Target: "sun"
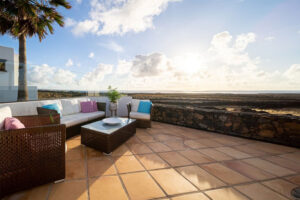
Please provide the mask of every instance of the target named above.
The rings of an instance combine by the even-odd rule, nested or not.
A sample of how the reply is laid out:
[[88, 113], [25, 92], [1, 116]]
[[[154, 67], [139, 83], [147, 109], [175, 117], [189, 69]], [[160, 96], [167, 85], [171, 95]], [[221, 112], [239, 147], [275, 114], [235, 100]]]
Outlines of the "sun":
[[184, 53], [184, 54], [176, 56], [173, 60], [174, 62], [174, 66], [180, 71], [189, 74], [193, 74], [199, 71], [199, 70], [203, 64], [203, 58], [197, 53]]

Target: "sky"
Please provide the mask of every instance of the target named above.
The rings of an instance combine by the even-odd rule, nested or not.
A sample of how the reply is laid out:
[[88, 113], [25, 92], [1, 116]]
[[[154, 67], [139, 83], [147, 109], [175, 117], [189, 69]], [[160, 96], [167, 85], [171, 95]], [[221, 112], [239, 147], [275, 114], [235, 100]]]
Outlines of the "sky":
[[[106, 90], [110, 84], [120, 90], [145, 91], [149, 90], [162, 91], [188, 91], [279, 90], [300, 90], [300, 0], [295, 0], [69, 0], [72, 6], [71, 10], [59, 9], [65, 19], [65, 27], [60, 27], [56, 24], [54, 35], [49, 35], [40, 43], [37, 37], [28, 38], [27, 43], [28, 77], [29, 85], [34, 85], [41, 89], [86, 90]], [[0, 45], [11, 47], [18, 53], [18, 41], [10, 36], [0, 36]]]

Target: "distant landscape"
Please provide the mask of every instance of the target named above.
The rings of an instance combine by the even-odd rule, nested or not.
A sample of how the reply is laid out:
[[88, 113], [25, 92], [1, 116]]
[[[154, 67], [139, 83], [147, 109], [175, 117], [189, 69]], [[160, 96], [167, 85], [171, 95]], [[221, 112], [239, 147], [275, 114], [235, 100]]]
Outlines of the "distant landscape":
[[[159, 104], [176, 105], [182, 107], [209, 108], [225, 110], [233, 112], [266, 112], [272, 114], [300, 116], [300, 93], [264, 93], [258, 94], [216, 93], [122, 93], [125, 95], [131, 96], [137, 99], [150, 99], [155, 104]], [[40, 100], [41, 99], [68, 98], [82, 96], [93, 96], [98, 95], [105, 97], [106, 93], [94, 93], [83, 91], [61, 91], [39, 90], [38, 95]]]

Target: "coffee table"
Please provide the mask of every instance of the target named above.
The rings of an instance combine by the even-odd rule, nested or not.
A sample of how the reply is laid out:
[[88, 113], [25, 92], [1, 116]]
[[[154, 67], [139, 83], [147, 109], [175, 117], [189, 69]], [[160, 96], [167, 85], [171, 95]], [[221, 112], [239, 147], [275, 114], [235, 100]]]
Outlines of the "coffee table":
[[115, 149], [125, 142], [128, 139], [136, 133], [136, 119], [120, 118], [121, 123], [116, 125], [109, 125], [105, 124], [102, 120], [85, 125], [81, 127], [81, 143], [87, 146], [103, 152], [109, 154]]

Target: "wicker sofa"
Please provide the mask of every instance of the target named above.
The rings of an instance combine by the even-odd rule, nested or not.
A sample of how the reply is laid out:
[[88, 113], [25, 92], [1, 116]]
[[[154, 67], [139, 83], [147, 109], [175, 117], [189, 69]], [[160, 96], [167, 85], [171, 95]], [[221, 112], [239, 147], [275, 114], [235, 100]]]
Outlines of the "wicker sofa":
[[60, 116], [56, 115], [48, 116], [49, 115], [40, 116], [34, 115], [36, 116], [22, 116], [16, 117], [24, 124], [26, 128], [14, 130], [0, 130], [0, 199], [6, 195], [19, 191], [47, 183], [57, 181], [65, 178], [65, 146], [66, 130], [65, 125], [60, 124]]
[[[80, 129], [82, 125], [105, 118], [106, 114], [108, 111], [108, 106], [109, 102], [108, 98], [104, 97], [81, 97], [79, 98], [60, 99], [52, 100], [32, 101], [26, 102], [22, 102], [6, 103], [0, 104], [0, 108], [7, 106], [11, 107], [12, 115], [15, 116], [38, 115], [37, 111], [37, 107], [40, 107], [44, 105], [50, 104], [57, 103], [59, 107], [62, 112], [62, 116], [60, 122], [66, 126], [66, 139], [74, 136], [80, 134]], [[96, 112], [88, 113], [81, 113], [80, 104], [81, 101], [88, 101], [93, 100], [99, 102], [106, 103], [105, 110]]]
[[[142, 128], [151, 128], [151, 111], [150, 114], [143, 113], [137, 112], [139, 103], [141, 100], [136, 99], [132, 99], [131, 102], [130, 102], [127, 104], [128, 118], [136, 119], [137, 121], [137, 127]], [[145, 101], [151, 101], [149, 100], [142, 100]], [[152, 107], [151, 110], [152, 112]]]

